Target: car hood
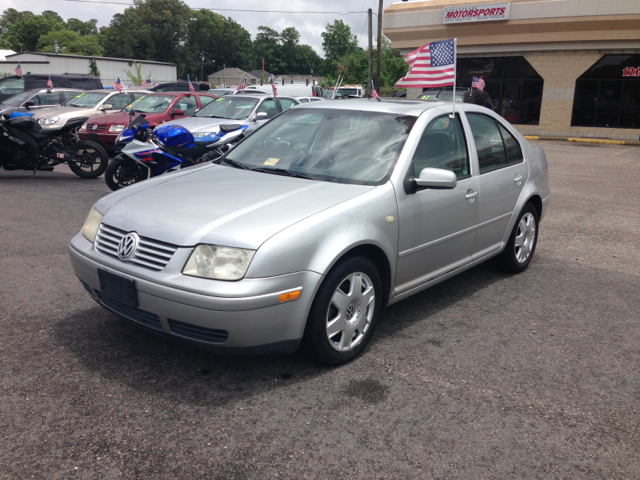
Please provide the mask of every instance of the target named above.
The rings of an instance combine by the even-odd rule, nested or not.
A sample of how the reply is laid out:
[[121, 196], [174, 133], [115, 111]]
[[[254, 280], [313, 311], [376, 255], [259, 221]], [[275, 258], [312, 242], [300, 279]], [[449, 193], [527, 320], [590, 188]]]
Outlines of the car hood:
[[211, 132], [218, 129], [216, 127], [222, 124], [246, 124], [246, 120], [221, 119], [219, 118], [195, 117], [191, 116], [164, 123], [163, 126], [170, 125], [178, 125], [182, 126], [193, 133], [202, 132]]
[[[128, 113], [124, 112], [117, 112], [92, 118], [89, 123], [91, 124], [106, 125], [123, 124], [127, 125], [129, 122], [129, 117]], [[152, 127], [157, 126], [162, 120], [165, 114], [144, 114], [146, 119]], [[133, 118], [135, 119], [139, 114], [136, 113]]]
[[369, 186], [329, 183], [255, 172], [217, 165], [196, 168], [192, 174], [186, 170], [171, 179], [140, 190], [108, 206], [108, 196], [102, 202], [107, 208], [102, 222], [128, 232], [134, 231], [143, 236], [181, 246], [192, 246], [202, 243], [257, 249], [263, 242], [280, 231], [312, 215], [374, 188]]
[[62, 106], [60, 107], [56, 107], [46, 108], [36, 111], [34, 118], [39, 119], [45, 119], [54, 116], [58, 116], [64, 119], [92, 116], [97, 113], [97, 108], [66, 107]]

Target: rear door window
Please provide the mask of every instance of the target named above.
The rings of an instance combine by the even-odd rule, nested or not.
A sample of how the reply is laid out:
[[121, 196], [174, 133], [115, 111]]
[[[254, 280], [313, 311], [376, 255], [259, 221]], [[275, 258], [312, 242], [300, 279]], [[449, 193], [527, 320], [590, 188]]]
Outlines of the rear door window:
[[467, 113], [467, 118], [470, 124], [478, 156], [480, 174], [488, 172], [502, 167], [507, 165], [507, 155], [502, 136], [494, 119], [486, 115], [474, 113]]
[[502, 125], [498, 124], [499, 128], [505, 144], [507, 153], [508, 161], [509, 164], [513, 164], [523, 162], [524, 160], [521, 148], [519, 144], [512, 134], [505, 128]]

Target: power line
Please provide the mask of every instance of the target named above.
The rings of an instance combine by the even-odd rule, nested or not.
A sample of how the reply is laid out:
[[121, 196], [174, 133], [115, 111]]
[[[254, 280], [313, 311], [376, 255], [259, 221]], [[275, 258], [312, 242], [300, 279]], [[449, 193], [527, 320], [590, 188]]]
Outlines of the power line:
[[[323, 14], [340, 15], [344, 16], [352, 14], [356, 14], [367, 13], [367, 11], [333, 12], [327, 11], [291, 11], [269, 10], [245, 9], [223, 8], [209, 8], [205, 7], [199, 8], [195, 8], [189, 7], [193, 10], [203, 10], [220, 11], [241, 12], [264, 13], [300, 14]], [[129, 6], [133, 6], [136, 4], [130, 3], [116, 2], [108, 0], [63, 0], [69, 2], [102, 4], [108, 4]]]

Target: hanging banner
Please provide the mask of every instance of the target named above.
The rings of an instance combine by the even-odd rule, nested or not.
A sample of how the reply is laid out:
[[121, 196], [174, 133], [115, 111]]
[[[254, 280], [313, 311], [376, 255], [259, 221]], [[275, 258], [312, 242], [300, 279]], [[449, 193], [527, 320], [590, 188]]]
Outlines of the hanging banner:
[[444, 17], [443, 24], [454, 23], [486, 21], [509, 20], [509, 3], [497, 3], [495, 4], [488, 4], [453, 7], [444, 7]]

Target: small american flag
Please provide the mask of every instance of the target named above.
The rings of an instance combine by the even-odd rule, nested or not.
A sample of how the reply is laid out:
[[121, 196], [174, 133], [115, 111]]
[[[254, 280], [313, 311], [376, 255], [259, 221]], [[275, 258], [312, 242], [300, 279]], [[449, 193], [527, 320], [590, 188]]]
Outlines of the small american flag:
[[15, 72], [17, 76], [22, 77], [22, 71], [20, 61], [15, 69]]
[[245, 89], [246, 87], [246, 81], [243, 77], [237, 89], [239, 91], [241, 91]]
[[454, 39], [432, 42], [417, 49], [404, 57], [404, 59], [409, 65], [409, 72], [395, 84], [398, 87], [421, 88], [428, 88], [448, 86], [454, 85], [455, 79], [456, 57], [456, 43]]
[[195, 89], [193, 85], [190, 80], [189, 75], [187, 75], [187, 78], [189, 86], [190, 92], [193, 94], [195, 94]]
[[277, 95], [277, 86], [273, 76], [271, 76], [269, 82], [271, 84], [274, 96], [275, 98]]
[[119, 76], [118, 75], [117, 79], [112, 85], [113, 88], [118, 90], [122, 94], [124, 90], [124, 86]]
[[140, 89], [147, 89], [151, 87], [152, 86], [152, 82], [151, 79], [146, 79], [148, 80], [143, 80], [140, 87], [142, 88]]
[[49, 75], [47, 83], [47, 85], [52, 91], [54, 87], [53, 88], [53, 83], [51, 79], [50, 75]]
[[376, 89], [373, 80], [371, 83], [371, 98], [379, 98], [379, 95]]
[[485, 87], [485, 82], [483, 78], [479, 78], [474, 76], [472, 76], [472, 88], [476, 88], [479, 90], [483, 91]]

